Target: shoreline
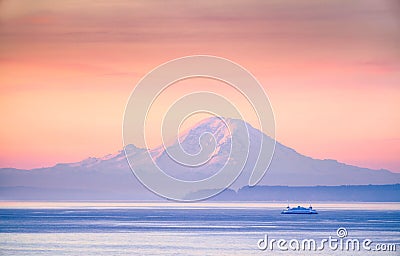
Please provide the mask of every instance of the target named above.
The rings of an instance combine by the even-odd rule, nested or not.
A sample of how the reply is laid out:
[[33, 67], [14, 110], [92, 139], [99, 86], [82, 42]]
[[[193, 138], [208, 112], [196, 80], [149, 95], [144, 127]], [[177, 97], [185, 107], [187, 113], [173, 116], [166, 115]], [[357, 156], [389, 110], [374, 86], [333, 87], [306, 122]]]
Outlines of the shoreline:
[[[145, 209], [153, 208], [172, 209], [219, 209], [223, 208], [230, 209], [244, 209], [248, 208], [263, 209], [280, 209], [284, 208], [288, 205], [288, 201], [262, 202], [246, 202], [242, 201], [238, 202], [224, 202], [218, 201], [190, 203], [184, 203], [165, 201], [0, 201], [0, 209], [83, 209], [87, 208], [92, 209], [103, 209], [122, 208]], [[391, 210], [400, 211], [400, 202], [311, 202], [314, 209], [321, 210], [339, 209], [342, 210]], [[300, 205], [304, 206], [308, 206], [310, 202], [293, 202], [289, 201], [289, 205], [294, 206]]]

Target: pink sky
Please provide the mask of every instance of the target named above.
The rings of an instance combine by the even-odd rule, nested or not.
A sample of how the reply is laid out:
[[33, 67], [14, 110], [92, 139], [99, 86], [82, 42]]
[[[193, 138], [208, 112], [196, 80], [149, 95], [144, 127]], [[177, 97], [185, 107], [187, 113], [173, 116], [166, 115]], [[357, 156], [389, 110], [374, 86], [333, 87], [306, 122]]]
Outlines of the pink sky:
[[108, 1], [5, 1], [0, 2], [0, 114], [2, 118], [0, 129], [0, 167], [32, 168], [52, 165], [56, 163], [78, 161], [89, 156], [101, 156], [122, 149], [121, 127], [123, 111], [129, 95], [139, 79], [156, 66], [171, 59], [194, 54], [206, 54], [224, 57], [234, 61], [250, 70], [263, 85], [275, 111], [277, 140], [303, 154], [317, 158], [328, 158], [351, 164], [378, 169], [383, 168], [400, 172], [400, 37], [400, 6], [394, 1], [249, 1]]

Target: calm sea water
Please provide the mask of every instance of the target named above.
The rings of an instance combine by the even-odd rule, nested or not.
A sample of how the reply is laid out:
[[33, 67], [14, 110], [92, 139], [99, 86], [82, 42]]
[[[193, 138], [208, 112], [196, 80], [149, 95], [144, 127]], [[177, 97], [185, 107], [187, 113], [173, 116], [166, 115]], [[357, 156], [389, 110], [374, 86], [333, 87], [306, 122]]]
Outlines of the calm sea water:
[[[167, 204], [153, 205], [139, 204], [129, 205], [56, 205], [52, 207], [43, 204], [17, 205], [4, 205], [0, 210], [0, 255], [278, 255], [370, 255], [400, 255], [400, 214], [399, 205], [360, 205], [353, 207], [349, 205], [319, 205], [319, 215], [281, 215], [277, 205], [248, 205], [244, 204], [230, 205], [216, 203], [211, 205], [206, 204], [178, 205]], [[336, 231], [342, 227], [346, 228], [348, 236], [342, 239], [372, 239], [372, 247], [377, 244], [396, 244], [395, 252], [369, 251], [361, 250], [360, 252], [331, 250], [327, 247], [322, 251], [282, 251], [276, 248], [263, 251], [257, 248], [257, 242], [267, 235], [269, 239], [279, 239], [292, 240], [313, 239], [317, 241], [329, 237], [338, 238]]]

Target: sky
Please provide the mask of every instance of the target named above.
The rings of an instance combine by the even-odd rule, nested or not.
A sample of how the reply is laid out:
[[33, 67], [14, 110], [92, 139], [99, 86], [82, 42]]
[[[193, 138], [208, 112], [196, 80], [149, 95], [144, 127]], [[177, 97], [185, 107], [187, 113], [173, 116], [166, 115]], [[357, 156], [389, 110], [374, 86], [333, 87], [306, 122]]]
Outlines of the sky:
[[0, 167], [33, 168], [49, 166], [62, 162], [75, 162], [91, 156], [100, 157], [122, 149], [122, 116], [129, 96], [138, 81], [152, 69], [169, 60], [189, 55], [204, 54], [218, 56], [232, 60], [249, 70], [262, 84], [271, 102], [275, 115], [277, 140], [302, 154], [321, 159], [332, 159], [359, 166], [400, 172], [400, 4], [395, 1], [300, 1], [130, 1], [126, 0], [108, 1], [45, 1], [2, 0], [0, 6]]

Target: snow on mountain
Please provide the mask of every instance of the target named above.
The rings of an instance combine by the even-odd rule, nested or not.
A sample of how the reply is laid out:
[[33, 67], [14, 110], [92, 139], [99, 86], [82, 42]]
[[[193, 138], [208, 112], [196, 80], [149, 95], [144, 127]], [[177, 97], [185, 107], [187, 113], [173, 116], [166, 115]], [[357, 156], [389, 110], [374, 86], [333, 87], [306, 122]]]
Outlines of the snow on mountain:
[[[231, 136], [229, 129], [219, 118], [211, 118], [201, 122], [191, 129], [182, 134], [174, 144], [169, 146], [167, 150], [162, 147], [155, 149], [158, 154], [152, 154], [154, 160], [157, 164], [164, 172], [173, 177], [185, 180], [198, 180], [207, 178], [218, 172], [228, 159], [231, 148], [230, 142]], [[181, 160], [187, 162], [193, 165], [185, 165], [178, 162]], [[168, 152], [177, 153], [172, 156]]]

